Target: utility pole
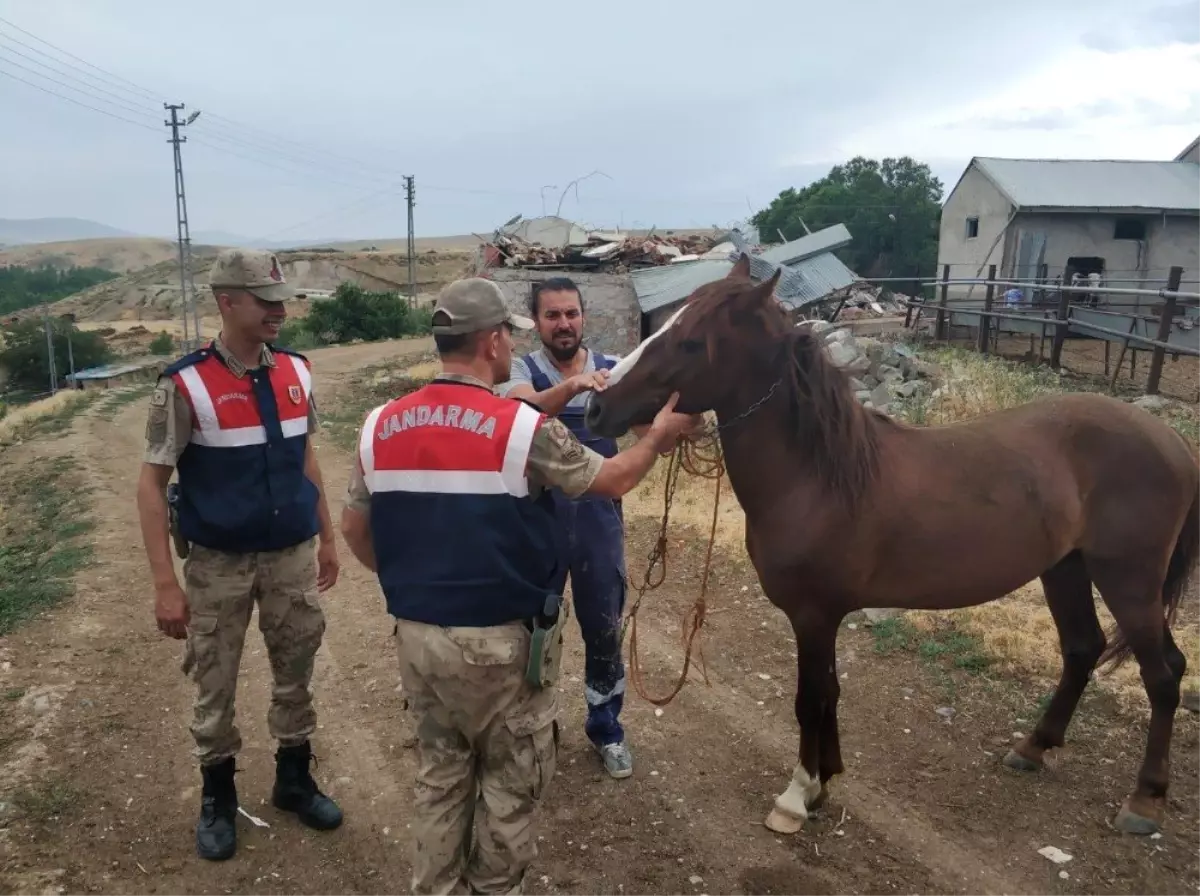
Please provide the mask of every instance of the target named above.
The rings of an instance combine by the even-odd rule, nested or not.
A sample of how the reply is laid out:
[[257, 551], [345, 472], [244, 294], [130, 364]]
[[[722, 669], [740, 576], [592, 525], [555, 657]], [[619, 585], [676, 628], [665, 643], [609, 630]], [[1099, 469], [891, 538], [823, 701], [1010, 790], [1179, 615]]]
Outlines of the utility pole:
[[47, 303], [43, 305], [44, 328], [47, 342], [48, 360], [50, 391], [51, 395], [55, 394], [57, 390], [57, 380], [55, 356], [53, 343], [51, 322]]
[[[179, 121], [178, 112], [184, 108], [183, 104], [164, 104], [164, 108], [170, 111], [171, 119], [163, 123], [171, 129], [172, 137], [167, 141], [173, 145], [178, 248], [182, 304], [183, 347], [186, 352], [200, 345], [200, 329], [195, 291], [191, 273], [190, 232], [188, 222], [181, 152], [181, 143], [188, 139], [179, 135], [179, 128], [193, 122], [200, 115], [198, 111], [193, 113], [184, 121]], [[192, 320], [191, 331], [195, 339], [194, 346], [189, 339], [189, 290]]]
[[414, 220], [415, 192], [414, 176], [404, 176], [407, 205], [407, 243], [408, 265], [408, 290], [410, 307], [416, 305], [416, 270]]

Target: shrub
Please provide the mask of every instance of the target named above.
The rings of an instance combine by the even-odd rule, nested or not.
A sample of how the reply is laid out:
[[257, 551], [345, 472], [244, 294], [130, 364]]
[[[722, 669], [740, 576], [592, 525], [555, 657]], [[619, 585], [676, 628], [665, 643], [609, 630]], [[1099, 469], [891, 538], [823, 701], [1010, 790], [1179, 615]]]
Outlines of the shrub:
[[371, 292], [354, 283], [344, 282], [338, 286], [332, 299], [315, 300], [311, 305], [308, 316], [288, 323], [280, 335], [280, 344], [295, 348], [301, 348], [306, 336], [313, 341], [307, 347], [359, 340], [374, 341], [430, 333], [430, 311], [413, 308], [395, 292]]
[[174, 340], [170, 334], [164, 331], [155, 336], [149, 344], [148, 349], [152, 354], [163, 355], [168, 355], [173, 354], [175, 346]]

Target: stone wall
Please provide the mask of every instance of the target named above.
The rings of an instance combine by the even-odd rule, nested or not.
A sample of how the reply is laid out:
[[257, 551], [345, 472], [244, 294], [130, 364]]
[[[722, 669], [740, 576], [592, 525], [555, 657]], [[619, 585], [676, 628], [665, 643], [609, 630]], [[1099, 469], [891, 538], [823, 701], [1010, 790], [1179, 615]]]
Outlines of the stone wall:
[[[585, 343], [603, 352], [622, 355], [629, 353], [637, 344], [640, 336], [640, 313], [630, 279], [625, 275], [554, 271], [546, 272], [527, 269], [494, 269], [488, 275], [501, 289], [511, 309], [526, 316], [530, 314], [529, 300], [533, 282], [556, 276], [567, 276], [578, 285], [584, 302], [585, 318]], [[523, 351], [540, 344], [535, 335], [527, 339], [517, 338]]]

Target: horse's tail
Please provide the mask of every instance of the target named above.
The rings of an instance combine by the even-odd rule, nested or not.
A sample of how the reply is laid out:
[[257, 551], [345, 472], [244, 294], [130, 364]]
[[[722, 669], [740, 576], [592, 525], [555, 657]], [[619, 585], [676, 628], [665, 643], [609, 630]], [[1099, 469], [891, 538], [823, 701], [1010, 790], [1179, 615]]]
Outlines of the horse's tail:
[[[1193, 499], [1170, 559], [1162, 590], [1165, 622], [1168, 628], [1172, 626], [1178, 609], [1200, 556], [1200, 491]], [[1108, 639], [1108, 645], [1100, 659], [1098, 666], [1108, 666], [1115, 671], [1131, 656], [1131, 648], [1125, 635], [1116, 627]]]

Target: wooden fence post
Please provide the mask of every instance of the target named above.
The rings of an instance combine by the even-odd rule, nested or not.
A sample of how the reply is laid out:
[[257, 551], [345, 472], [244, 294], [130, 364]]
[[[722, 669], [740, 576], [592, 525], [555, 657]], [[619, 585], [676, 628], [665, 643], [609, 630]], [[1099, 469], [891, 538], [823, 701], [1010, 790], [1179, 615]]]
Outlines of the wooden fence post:
[[[988, 354], [989, 330], [991, 321], [990, 317], [981, 314], [979, 321], [978, 334], [978, 351], [983, 354]], [[997, 265], [993, 264], [989, 266], [988, 279], [985, 295], [983, 312], [992, 312], [997, 269]]]
[[[1179, 290], [1183, 272], [1182, 267], [1174, 266], [1169, 271], [1167, 290], [1172, 294], [1166, 298], [1161, 310], [1157, 338], [1159, 342], [1164, 343], [1168, 341], [1173, 320], [1176, 312], [1178, 299], [1174, 294]], [[1145, 393], [1152, 395], [1158, 393], [1166, 350], [1164, 346], [1158, 345], [1153, 348]]]
[[1038, 278], [1040, 287], [1036, 292], [1036, 297], [1035, 301], [1036, 305], [1041, 306], [1045, 305], [1047, 292], [1045, 288], [1048, 278], [1048, 263], [1043, 263], [1040, 265]]
[[942, 281], [940, 299], [935, 321], [935, 340], [940, 341], [944, 340], [946, 331], [946, 311], [948, 303], [948, 281], [950, 278], [950, 264], [943, 265]]
[[1071, 294], [1060, 289], [1056, 318], [1060, 323], [1055, 326], [1051, 349], [1050, 364], [1053, 369], [1058, 370], [1061, 366], [1061, 357], [1063, 345], [1067, 334], [1068, 327], [1065, 322], [1069, 319], [1070, 311]]

